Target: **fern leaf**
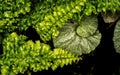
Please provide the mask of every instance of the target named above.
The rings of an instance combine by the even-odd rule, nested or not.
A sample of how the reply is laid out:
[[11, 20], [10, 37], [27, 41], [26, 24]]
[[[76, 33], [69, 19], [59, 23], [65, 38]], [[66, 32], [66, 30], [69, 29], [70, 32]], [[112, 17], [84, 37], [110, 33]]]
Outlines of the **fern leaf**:
[[[48, 41], [51, 39], [51, 35], [53, 38], [57, 36], [59, 32], [58, 31], [56, 27], [59, 26], [57, 27], [62, 27], [67, 20], [73, 17], [73, 14], [78, 13], [81, 11], [81, 7], [84, 6], [84, 2], [86, 1], [82, 0], [74, 0], [76, 1], [72, 1], [68, 4], [60, 5], [53, 8], [53, 12], [49, 14], [46, 14], [43, 20], [44, 21], [40, 21], [42, 22], [36, 24], [35, 28], [36, 30], [39, 34], [43, 40], [44, 41]], [[52, 33], [47, 33], [50, 32]]]
[[19, 22], [20, 16], [20, 15], [24, 15], [29, 12], [30, 12], [30, 4], [31, 4], [29, 0], [18, 0], [20, 1], [15, 0], [11, 0], [7, 1], [3, 0], [0, 0], [0, 21], [1, 25], [0, 23], [0, 29], [1, 31], [0, 32], [5, 32], [2, 30], [5, 30], [9, 32], [10, 32], [17, 28], [17, 26], [12, 24], [16, 24], [17, 22], [18, 20]]
[[35, 72], [44, 70], [48, 70], [51, 67], [54, 71], [57, 67], [61, 66], [63, 67], [65, 65], [71, 64], [76, 61], [81, 60], [78, 56], [75, 55], [61, 49], [55, 49], [52, 51], [49, 45], [42, 43], [39, 42], [41, 41], [36, 41], [34, 44], [34, 42], [30, 40], [26, 42], [25, 41], [26, 37], [22, 35], [18, 35], [14, 32], [11, 34], [3, 40], [3, 47], [4, 51], [1, 58], [0, 57], [0, 62], [1, 74], [4, 75], [12, 74], [15, 75], [19, 73], [25, 74], [24, 73], [28, 68], [28, 67]]

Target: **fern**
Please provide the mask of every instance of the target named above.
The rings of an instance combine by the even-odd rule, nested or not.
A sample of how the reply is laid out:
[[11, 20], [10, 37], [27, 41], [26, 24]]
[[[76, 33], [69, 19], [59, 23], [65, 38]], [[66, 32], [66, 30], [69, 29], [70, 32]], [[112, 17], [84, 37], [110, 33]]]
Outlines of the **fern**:
[[12, 0], [7, 1], [9, 0], [0, 0], [0, 32], [3, 32], [5, 30], [9, 32], [15, 30], [13, 29], [17, 28], [17, 26], [12, 24], [16, 24], [19, 19], [20, 15], [24, 15], [28, 12], [30, 11], [30, 7], [31, 3], [30, 4], [29, 0], [18, 0], [20, 1], [14, 0], [16, 1]]
[[81, 59], [82, 58], [79, 58], [73, 54], [70, 53], [70, 52], [62, 50], [61, 48], [57, 48], [52, 51], [49, 45], [42, 43], [39, 42], [41, 41], [37, 41], [34, 43], [33, 41], [29, 40], [30, 41], [25, 41], [26, 37], [26, 36], [21, 35], [17, 35], [14, 31], [13, 33], [8, 36], [8, 37], [3, 40], [3, 47], [4, 51], [2, 55], [2, 57], [0, 61], [1, 75], [15, 75], [19, 73], [23, 73], [24, 75], [24, 73], [28, 68], [28, 67], [35, 72], [44, 70], [48, 70], [50, 67], [54, 70], [59, 66], [63, 67], [65, 65], [71, 64], [77, 60], [77, 61]]
[[[72, 1], [68, 4], [67, 2], [66, 4], [57, 6], [53, 8], [53, 12], [51, 13], [46, 14], [44, 18], [44, 20], [39, 23], [36, 24], [35, 27], [36, 30], [39, 34], [43, 40], [44, 41], [48, 41], [51, 39], [51, 35], [53, 38], [57, 36], [59, 32], [58, 32], [56, 27], [58, 26], [59, 27], [63, 26], [65, 22], [69, 19], [73, 17], [73, 14], [81, 11], [81, 7], [84, 6], [84, 2], [86, 1], [82, 0], [74, 0], [76, 1]], [[48, 32], [49, 30], [49, 34]]]
[[[81, 21], [81, 19], [85, 16], [89, 16], [94, 14], [97, 15], [100, 13], [103, 13], [103, 19], [108, 12], [109, 11], [115, 13], [120, 10], [120, 1], [118, 0], [68, 0], [0, 0], [0, 44], [2, 44], [3, 48], [3, 53], [0, 57], [0, 65], [1, 75], [15, 75], [19, 73], [23, 73], [27, 70], [30, 69], [34, 71], [34, 72], [38, 71], [47, 70], [51, 68], [54, 70], [59, 66], [63, 67], [65, 65], [71, 64], [77, 60], [77, 61], [82, 59], [81, 58], [74, 54], [69, 52], [69, 50], [67, 51], [60, 47], [61, 48], [56, 47], [56, 48], [52, 50], [49, 44], [45, 43], [52, 40], [50, 39], [54, 39], [57, 38], [60, 34], [59, 28], [60, 29], [62, 29], [66, 23], [67, 22], [71, 19], [75, 21]], [[30, 26], [36, 30], [43, 42], [42, 44], [38, 39], [35, 43], [31, 40], [26, 41], [27, 37], [26, 36], [21, 34], [19, 35], [15, 32], [20, 32], [20, 33], [27, 30]], [[96, 45], [92, 50], [89, 50], [88, 45], [87, 48], [85, 44], [84, 48], [84, 52], [86, 53], [90, 53], [99, 43], [98, 41]], [[81, 55], [83, 53], [81, 52], [77, 52]], [[80, 33], [79, 35], [85, 35]], [[78, 31], [80, 31], [79, 29], [78, 27]], [[86, 48], [88, 49], [86, 52]], [[96, 37], [99, 38], [100, 40], [100, 37]], [[86, 29], [87, 25], [85, 28]]]

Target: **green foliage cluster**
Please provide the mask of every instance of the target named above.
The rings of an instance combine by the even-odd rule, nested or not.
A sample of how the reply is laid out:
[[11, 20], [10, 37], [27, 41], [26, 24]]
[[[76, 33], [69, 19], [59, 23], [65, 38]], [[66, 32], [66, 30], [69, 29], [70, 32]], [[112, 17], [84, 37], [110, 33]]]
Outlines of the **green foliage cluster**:
[[73, 54], [67, 51], [63, 50], [60, 48], [56, 48], [52, 51], [49, 45], [42, 43], [39, 42], [41, 41], [36, 41], [35, 44], [32, 40], [26, 41], [25, 42], [26, 36], [22, 35], [18, 35], [14, 32], [12, 33], [7, 37], [3, 40], [3, 47], [4, 51], [0, 59], [1, 59], [0, 61], [0, 65], [1, 75], [15, 75], [19, 73], [23, 73], [23, 75], [26, 70], [27, 72], [27, 69], [33, 70], [35, 72], [43, 70], [47, 70], [51, 67], [54, 70], [59, 66], [63, 67], [65, 65], [71, 64], [77, 60], [77, 61], [81, 59], [82, 58], [79, 58]]
[[[81, 60], [82, 59], [75, 55], [63, 50], [60, 48], [55, 48], [53, 51], [50, 46], [50, 45], [45, 42], [52, 40], [50, 39], [56, 38], [59, 34], [58, 28], [62, 28], [66, 22], [70, 19], [79, 20], [79, 22], [84, 15], [98, 14], [101, 12], [105, 12], [110, 11], [114, 13], [120, 10], [120, 1], [118, 0], [69, 0], [0, 0], [0, 44], [2, 44], [3, 48], [3, 53], [0, 57], [0, 65], [1, 75], [6, 75], [10, 74], [11, 75], [15, 75], [19, 73], [23, 73], [29, 68], [33, 70], [34, 72], [40, 70], [46, 70], [50, 67], [54, 70], [59, 66], [63, 67], [66, 63], [66, 65], [71, 64], [77, 60]], [[26, 31], [30, 26], [36, 30], [43, 42], [42, 44], [39, 40], [34, 43], [34, 42], [30, 40], [26, 41], [26, 36], [17, 34], [16, 31], [19, 32]]]
[[31, 4], [29, 0], [18, 0], [20, 1], [14, 0], [16, 1], [12, 0], [0, 0], [0, 32], [9, 31], [7, 32], [13, 31], [16, 27], [17, 29], [17, 24], [16, 26], [18, 20], [19, 22], [20, 18], [19, 19], [20, 15], [24, 15], [28, 12], [30, 11], [30, 6]]
[[80, 6], [81, 8], [84, 4], [84, 1], [82, 0], [75, 0], [75, 2], [72, 1], [68, 3], [66, 2], [63, 6], [62, 4], [55, 7], [53, 7], [53, 12], [51, 13], [47, 13], [44, 17], [43, 21], [40, 22], [36, 24], [35, 29], [36, 27], [36, 30], [44, 41], [47, 41], [51, 39], [51, 34], [53, 38], [57, 36], [59, 32], [58, 32], [56, 27], [60, 27], [64, 25], [64, 24], [68, 19], [72, 18], [73, 14], [81, 11]]
[[[110, 11], [114, 13], [117, 11], [115, 10], [119, 11], [120, 3], [119, 1], [110, 0], [109, 2], [109, 0], [103, 1], [97, 0], [99, 1], [90, 0], [92, 1], [87, 0], [89, 1], [85, 0], [73, 0], [75, 1], [71, 1], [67, 2], [66, 0], [66, 3], [59, 5], [56, 4], [56, 6], [50, 9], [53, 11], [48, 13], [43, 17], [42, 16], [43, 20], [43, 21], [38, 22], [35, 26], [35, 28], [36, 30], [44, 41], [47, 41], [51, 39], [51, 34], [53, 39], [54, 37], [58, 36], [59, 32], [57, 31], [56, 27], [62, 27], [67, 20], [73, 18], [71, 19], [80, 20], [83, 16], [84, 15], [88, 15], [86, 16], [93, 14], [91, 13], [97, 14], [101, 12], [105, 12]], [[55, 0], [50, 0], [53, 1]], [[117, 6], [116, 4], [117, 2]], [[49, 30], [49, 34], [48, 32]], [[58, 2], [59, 4], [59, 1]]]

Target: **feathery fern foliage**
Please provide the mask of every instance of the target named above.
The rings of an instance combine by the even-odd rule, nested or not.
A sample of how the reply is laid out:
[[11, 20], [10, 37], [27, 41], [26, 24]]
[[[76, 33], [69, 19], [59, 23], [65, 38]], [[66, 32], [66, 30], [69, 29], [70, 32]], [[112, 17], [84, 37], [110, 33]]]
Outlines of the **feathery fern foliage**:
[[[56, 48], [52, 50], [50, 46], [47, 42], [50, 41], [58, 36], [60, 32], [59, 32], [58, 28], [63, 28], [66, 22], [68, 22], [70, 19], [78, 21], [81, 21], [82, 17], [87, 16], [94, 14], [97, 15], [102, 12], [107, 13], [107, 11], [111, 11], [113, 13], [117, 12], [115, 11], [120, 11], [120, 1], [118, 0], [0, 0], [0, 46], [2, 43], [3, 50], [3, 54], [0, 55], [0, 70], [1, 70], [0, 74], [3, 75], [15, 75], [19, 73], [24, 73], [28, 68], [34, 71], [34, 72], [38, 71], [47, 70], [51, 67], [54, 70], [59, 66], [63, 67], [65, 65], [71, 64], [77, 60], [81, 60], [81, 58], [74, 54], [64, 50], [60, 47], [61, 48]], [[36, 40], [36, 43], [31, 40], [26, 41], [26, 36], [21, 34], [17, 34], [17, 32], [27, 31], [26, 30], [30, 27], [31, 27], [35, 29], [39, 35], [43, 43], [40, 42], [40, 40]]]
[[0, 65], [1, 73], [3, 75], [15, 75], [19, 73], [23, 73], [29, 68], [35, 72], [44, 70], [48, 70], [50, 67], [54, 70], [59, 66], [63, 67], [65, 65], [71, 64], [77, 60], [77, 61], [81, 59], [77, 56], [67, 51], [63, 50], [60, 48], [56, 48], [52, 51], [49, 45], [39, 42], [41, 41], [36, 41], [35, 44], [32, 40], [26, 41], [25, 42], [26, 36], [22, 35], [17, 35], [14, 31], [13, 33], [8, 36], [8, 37], [3, 40], [3, 47], [4, 51], [2, 55], [2, 57], [0, 61]]

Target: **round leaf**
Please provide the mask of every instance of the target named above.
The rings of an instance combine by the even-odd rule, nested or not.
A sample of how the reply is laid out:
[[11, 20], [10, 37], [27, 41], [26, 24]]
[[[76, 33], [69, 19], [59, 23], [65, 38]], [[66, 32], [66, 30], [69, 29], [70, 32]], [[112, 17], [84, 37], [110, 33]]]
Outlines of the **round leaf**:
[[[64, 25], [61, 29], [58, 29], [60, 33], [55, 39], [53, 39], [54, 46], [57, 47], [64, 48], [62, 49], [67, 50], [76, 54], [80, 55], [89, 53], [95, 49], [98, 45], [100, 41], [101, 37], [101, 34], [98, 32], [97, 27], [98, 26], [97, 23], [97, 17], [93, 16], [88, 16], [90, 17], [84, 17], [84, 20], [81, 20], [80, 24], [75, 22], [76, 23], [71, 23], [69, 22]], [[90, 23], [93, 22], [95, 23]], [[84, 30], [85, 32], [82, 31]], [[78, 34], [79, 32], [79, 36]]]

